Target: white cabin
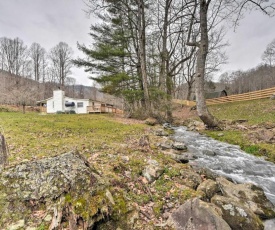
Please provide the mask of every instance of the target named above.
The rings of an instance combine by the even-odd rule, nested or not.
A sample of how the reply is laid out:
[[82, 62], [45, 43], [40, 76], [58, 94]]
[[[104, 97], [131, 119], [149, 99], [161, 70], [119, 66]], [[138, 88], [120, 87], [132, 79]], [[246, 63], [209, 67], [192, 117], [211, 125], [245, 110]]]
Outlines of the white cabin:
[[53, 97], [46, 99], [46, 107], [47, 113], [69, 112], [72, 111], [73, 111], [78, 114], [83, 114], [88, 113], [87, 107], [89, 106], [89, 99], [77, 99], [66, 97], [64, 91], [60, 90], [56, 90], [54, 91], [53, 92]]

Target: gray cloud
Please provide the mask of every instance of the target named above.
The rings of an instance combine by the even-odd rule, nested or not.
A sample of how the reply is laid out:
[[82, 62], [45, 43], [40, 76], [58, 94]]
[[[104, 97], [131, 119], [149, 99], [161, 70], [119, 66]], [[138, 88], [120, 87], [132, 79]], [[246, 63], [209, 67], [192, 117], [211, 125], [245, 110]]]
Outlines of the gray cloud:
[[266, 15], [259, 11], [255, 11], [247, 14], [244, 19], [240, 21], [240, 25], [237, 27], [235, 33], [232, 28], [227, 35], [228, 40], [231, 45], [227, 49], [227, 53], [229, 57], [228, 65], [223, 66], [223, 71], [230, 70], [246, 70], [255, 67], [261, 63], [261, 57], [268, 43], [275, 39], [275, 32], [274, 28], [275, 24], [275, 17], [270, 17]]
[[[75, 57], [83, 55], [77, 49], [77, 41], [88, 44], [90, 40], [88, 35], [91, 21], [84, 13], [85, 5], [81, 0], [0, 0], [0, 37], [7, 37], [12, 38], [19, 37], [29, 46], [34, 42], [38, 42], [44, 47], [49, 50], [61, 41], [68, 43], [74, 50]], [[80, 69], [74, 68], [72, 71], [72, 77], [76, 78], [78, 83], [89, 85], [92, 85], [91, 80], [88, 79], [88, 74]]]
[[[38, 42], [48, 50], [50, 49], [61, 41], [68, 43], [73, 48], [76, 57], [83, 55], [77, 49], [76, 45], [77, 41], [88, 45], [91, 41], [88, 34], [92, 20], [88, 18], [84, 12], [85, 6], [82, 0], [0, 0], [0, 37], [6, 36], [12, 38], [19, 37], [29, 46], [34, 42]], [[223, 66], [222, 71], [239, 69], [244, 70], [255, 67], [261, 62], [261, 56], [267, 45], [270, 42], [275, 38], [275, 18], [270, 18], [258, 11], [250, 13], [247, 13], [246, 17], [241, 21], [235, 32], [231, 28], [226, 37], [231, 46], [226, 49], [229, 57], [229, 61], [227, 65]], [[74, 68], [72, 76], [76, 78], [78, 82], [88, 85], [92, 82], [87, 78], [88, 74], [81, 70]]]

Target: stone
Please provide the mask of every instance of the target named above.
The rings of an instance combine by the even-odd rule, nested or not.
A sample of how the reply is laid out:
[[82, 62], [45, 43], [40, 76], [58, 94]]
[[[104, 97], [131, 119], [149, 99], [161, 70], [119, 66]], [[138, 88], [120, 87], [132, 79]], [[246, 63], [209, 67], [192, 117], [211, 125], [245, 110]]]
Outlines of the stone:
[[191, 121], [187, 126], [187, 130], [192, 131], [197, 131], [204, 130], [205, 128], [205, 126], [203, 122], [197, 121]]
[[147, 118], [145, 121], [145, 124], [152, 126], [157, 125], [155, 124], [159, 124], [158, 123], [157, 119], [150, 117], [151, 118]]
[[22, 219], [20, 220], [19, 220], [15, 223], [8, 226], [7, 227], [8, 230], [17, 230], [21, 229], [25, 227], [25, 221], [26, 220]]
[[235, 200], [235, 199], [218, 195], [215, 195], [211, 200], [212, 203], [219, 207], [222, 211], [222, 215], [223, 219], [227, 222], [232, 229], [253, 230], [263, 230], [264, 228], [263, 224], [259, 218], [258, 216], [257, 216], [250, 210], [242, 204]]
[[216, 180], [216, 178], [217, 178], [220, 176], [209, 169], [205, 168], [202, 168], [198, 167], [200, 168], [195, 168], [196, 173], [197, 173], [203, 176], [207, 179]]
[[69, 225], [77, 227], [77, 220], [82, 219], [88, 229], [109, 214], [112, 206], [108, 193], [106, 194], [108, 182], [102, 179], [91, 165], [86, 160], [83, 156], [75, 152], [70, 152], [53, 157], [41, 159], [36, 161], [24, 162], [14, 166], [4, 169], [0, 174], [0, 213], [1, 211], [0, 220], [3, 229], [9, 229], [8, 226], [11, 222], [15, 223], [23, 219], [26, 221], [25, 225], [30, 226], [37, 221], [32, 214], [33, 211], [41, 211], [47, 213], [47, 217], [52, 216], [50, 229], [59, 228], [60, 222], [68, 222]]
[[159, 147], [163, 150], [172, 149], [173, 141], [169, 139], [167, 140], [165, 140], [165, 141], [158, 144], [158, 148]]
[[167, 225], [177, 230], [231, 230], [230, 226], [221, 218], [221, 211], [217, 208], [211, 204], [202, 201], [197, 198], [189, 200], [182, 205], [172, 213], [167, 222]]
[[159, 129], [155, 130], [155, 135], [158, 136], [169, 136], [169, 133], [166, 131], [162, 129]]
[[263, 219], [275, 218], [274, 206], [266, 197], [266, 196], [263, 190], [259, 187], [255, 185], [250, 183], [240, 184], [235, 184], [229, 181], [222, 177], [220, 177], [216, 179], [216, 180], [219, 185], [224, 196], [235, 199], [238, 202], [242, 203], [253, 212], [257, 215], [258, 215]]
[[216, 193], [220, 192], [220, 190], [218, 184], [214, 181], [210, 179], [208, 179], [204, 181], [198, 186], [197, 191], [202, 191], [206, 196], [207, 200], [210, 200]]
[[194, 170], [188, 169], [183, 169], [180, 171], [181, 177], [184, 181], [185, 185], [193, 189], [196, 189], [202, 181], [202, 180], [201, 176], [193, 171]]
[[25, 229], [27, 230], [37, 230], [37, 228], [36, 227], [32, 227], [30, 226]]
[[164, 167], [160, 166], [158, 162], [154, 160], [148, 160], [147, 162], [148, 164], [142, 172], [142, 175], [147, 179], [149, 183], [151, 183], [157, 179], [162, 175], [164, 171]]
[[176, 161], [180, 163], [187, 163], [191, 160], [193, 160], [197, 159], [197, 156], [191, 153], [187, 152], [183, 153], [176, 153], [178, 154], [172, 153], [168, 153], [169, 156]]
[[264, 226], [264, 230], [274, 230], [275, 228], [275, 219], [273, 219], [269, 220], [263, 221]]
[[169, 123], [164, 123], [163, 126], [164, 129], [169, 129], [169, 130], [173, 129], [172, 125]]
[[270, 96], [270, 100], [275, 100], [275, 94], [274, 94]]
[[176, 150], [187, 151], [187, 146], [183, 143], [179, 142], [175, 142], [172, 144], [172, 148]]
[[216, 154], [214, 151], [210, 150], [204, 150], [201, 152], [205, 155], [210, 156], [215, 156]]
[[121, 157], [122, 161], [127, 162], [129, 162], [130, 158], [127, 156], [123, 156]]

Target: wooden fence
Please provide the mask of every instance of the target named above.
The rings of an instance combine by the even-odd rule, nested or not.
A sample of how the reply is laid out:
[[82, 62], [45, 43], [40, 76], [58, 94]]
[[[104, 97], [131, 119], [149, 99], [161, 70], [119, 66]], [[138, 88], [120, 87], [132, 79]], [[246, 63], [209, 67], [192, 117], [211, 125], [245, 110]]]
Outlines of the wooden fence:
[[[270, 88], [262, 90], [256, 91], [240, 94], [233, 95], [216, 98], [208, 99], [206, 101], [207, 105], [211, 105], [225, 103], [235, 102], [242, 101], [246, 101], [260, 99], [268, 98], [275, 94], [275, 87], [271, 88]], [[196, 104], [194, 101], [180, 100], [176, 99], [172, 101], [176, 102], [174, 103], [182, 104], [190, 106], [194, 106]]]

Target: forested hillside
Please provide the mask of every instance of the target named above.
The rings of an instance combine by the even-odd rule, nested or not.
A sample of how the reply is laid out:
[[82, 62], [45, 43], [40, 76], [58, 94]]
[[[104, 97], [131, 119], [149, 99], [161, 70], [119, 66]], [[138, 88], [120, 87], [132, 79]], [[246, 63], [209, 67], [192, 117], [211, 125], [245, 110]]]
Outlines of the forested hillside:
[[[49, 98], [53, 96], [53, 90], [56, 90], [61, 85], [55, 82], [39, 82], [32, 79], [13, 74], [6, 71], [0, 70], [0, 104], [21, 105], [28, 105], [32, 106], [36, 105], [36, 102], [42, 100]], [[87, 99], [95, 100], [112, 103], [118, 108], [122, 108], [123, 104], [121, 100], [111, 95], [105, 94], [99, 91], [99, 89], [92, 87], [80, 85], [75, 85], [65, 84], [62, 88], [65, 92], [66, 96], [74, 98]]]

